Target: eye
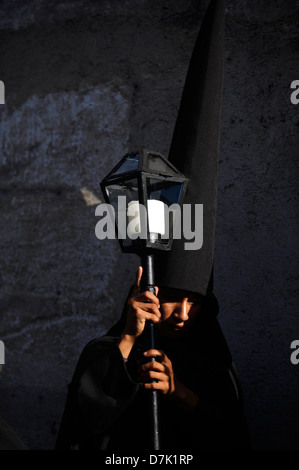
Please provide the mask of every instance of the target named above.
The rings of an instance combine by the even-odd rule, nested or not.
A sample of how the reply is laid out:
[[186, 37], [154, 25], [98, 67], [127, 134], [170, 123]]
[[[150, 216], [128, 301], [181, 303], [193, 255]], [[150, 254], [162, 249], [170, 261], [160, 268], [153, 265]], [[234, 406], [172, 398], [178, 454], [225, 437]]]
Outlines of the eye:
[[163, 304], [168, 302], [170, 301], [164, 298], [159, 297], [160, 304]]
[[160, 296], [162, 297], [159, 296], [160, 303], [173, 303], [178, 302], [178, 300], [174, 298], [170, 297], [164, 297]]

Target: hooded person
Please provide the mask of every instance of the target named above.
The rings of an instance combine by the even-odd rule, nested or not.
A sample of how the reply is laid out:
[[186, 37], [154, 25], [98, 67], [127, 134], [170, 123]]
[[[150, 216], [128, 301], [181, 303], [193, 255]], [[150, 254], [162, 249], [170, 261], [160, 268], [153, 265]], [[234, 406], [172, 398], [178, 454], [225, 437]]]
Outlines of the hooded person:
[[[223, 68], [224, 0], [212, 0], [203, 21], [191, 58], [168, 159], [189, 179], [184, 204], [203, 204], [203, 246], [196, 250], [185, 250], [184, 240], [174, 240], [173, 250], [155, 255], [156, 294], [141, 289], [142, 267], [138, 268], [135, 285], [130, 289], [120, 320], [102, 337], [94, 339], [86, 345], [80, 357], [68, 390], [68, 395], [56, 443], [56, 449], [149, 450], [152, 430], [148, 390], [159, 390], [159, 425], [161, 450], [186, 451], [196, 454], [201, 450], [216, 450], [249, 449], [249, 438], [242, 408], [241, 390], [234, 369], [230, 352], [217, 319], [218, 303], [213, 293], [213, 273], [220, 115]], [[148, 351], [146, 329], [147, 319], [155, 324], [156, 349]], [[154, 357], [155, 361], [148, 361], [148, 357]]]

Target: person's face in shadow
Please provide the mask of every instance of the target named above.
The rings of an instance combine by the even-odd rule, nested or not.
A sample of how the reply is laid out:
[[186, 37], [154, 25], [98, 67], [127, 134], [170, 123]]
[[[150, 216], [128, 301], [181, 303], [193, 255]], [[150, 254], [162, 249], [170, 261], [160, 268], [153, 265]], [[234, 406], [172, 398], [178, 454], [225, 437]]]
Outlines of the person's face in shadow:
[[158, 296], [160, 303], [161, 320], [157, 327], [163, 336], [174, 337], [179, 337], [187, 331], [189, 331], [202, 308], [203, 302], [203, 297], [196, 293], [179, 289], [159, 287], [159, 291]]

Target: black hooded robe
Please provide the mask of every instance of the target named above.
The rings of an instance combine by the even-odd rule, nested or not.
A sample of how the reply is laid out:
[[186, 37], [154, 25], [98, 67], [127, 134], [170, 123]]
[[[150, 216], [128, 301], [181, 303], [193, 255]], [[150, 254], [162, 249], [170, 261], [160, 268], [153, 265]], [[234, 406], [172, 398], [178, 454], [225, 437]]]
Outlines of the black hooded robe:
[[[242, 409], [241, 393], [232, 364], [231, 356], [215, 315], [215, 297], [206, 298], [204, 309], [200, 314], [194, 328], [179, 339], [168, 340], [157, 337], [157, 347], [163, 350], [172, 362], [175, 376], [199, 397], [199, 403], [191, 412], [182, 410], [170, 397], [161, 394], [159, 400], [159, 423], [161, 451], [166, 450], [174, 452], [187, 451], [195, 454], [203, 450], [228, 450], [249, 448], [249, 440]], [[113, 451], [130, 450], [149, 451], [151, 444], [151, 416], [149, 402], [150, 392], [146, 391], [137, 381], [137, 370], [142, 360], [142, 352], [146, 349], [143, 334], [135, 344], [126, 363], [117, 344], [123, 327], [123, 318], [104, 336], [93, 340], [86, 345], [80, 357], [71, 382], [68, 387], [68, 395], [56, 444], [56, 450], [88, 449]]]

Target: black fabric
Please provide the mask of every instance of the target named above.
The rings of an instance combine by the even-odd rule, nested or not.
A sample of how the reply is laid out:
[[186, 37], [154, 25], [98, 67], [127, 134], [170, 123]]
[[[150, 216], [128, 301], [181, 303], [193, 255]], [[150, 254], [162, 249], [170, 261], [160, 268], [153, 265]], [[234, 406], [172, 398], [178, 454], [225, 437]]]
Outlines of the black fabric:
[[197, 250], [185, 250], [184, 244], [185, 240], [175, 239], [171, 252], [161, 252], [156, 255], [156, 270], [157, 284], [166, 286], [190, 290], [205, 295], [208, 287], [213, 264], [217, 198], [218, 159], [220, 136], [221, 98], [222, 94], [224, 42], [225, 16], [225, 0], [212, 0], [206, 13], [195, 44], [187, 74], [168, 159], [189, 179], [187, 190], [184, 200], [184, 204], [192, 204], [192, 213], [194, 219], [194, 204], [203, 204], [203, 247]]
[[[133, 382], [128, 374], [122, 357], [116, 342], [117, 338], [109, 337], [105, 337], [92, 340], [86, 345], [80, 357], [71, 382], [68, 387], [68, 395], [56, 443], [56, 449], [70, 449], [78, 447], [82, 449], [93, 447], [100, 449], [106, 446], [106, 434], [133, 399], [139, 387], [137, 383]], [[94, 439], [100, 435], [101, 439], [94, 445]]]
[[[161, 450], [187, 450], [195, 453], [202, 449], [246, 449], [249, 444], [246, 426], [243, 415], [239, 390], [236, 394], [236, 384], [232, 377], [232, 363], [231, 356], [216, 317], [214, 299], [207, 300], [203, 310], [193, 328], [179, 339], [171, 340], [160, 337], [157, 331], [157, 347], [164, 350], [172, 362], [176, 377], [199, 397], [199, 403], [191, 413], [184, 412], [170, 399], [161, 395], [159, 405]], [[126, 364], [116, 343], [118, 336], [109, 336], [112, 332], [119, 335], [122, 331], [122, 323], [118, 322], [104, 337], [93, 340], [85, 347], [79, 360], [72, 381], [69, 386], [67, 401], [56, 444], [56, 449], [149, 450], [151, 440], [150, 411], [150, 395], [137, 381], [138, 368], [144, 359], [143, 352], [147, 347], [144, 334], [137, 340]]]

